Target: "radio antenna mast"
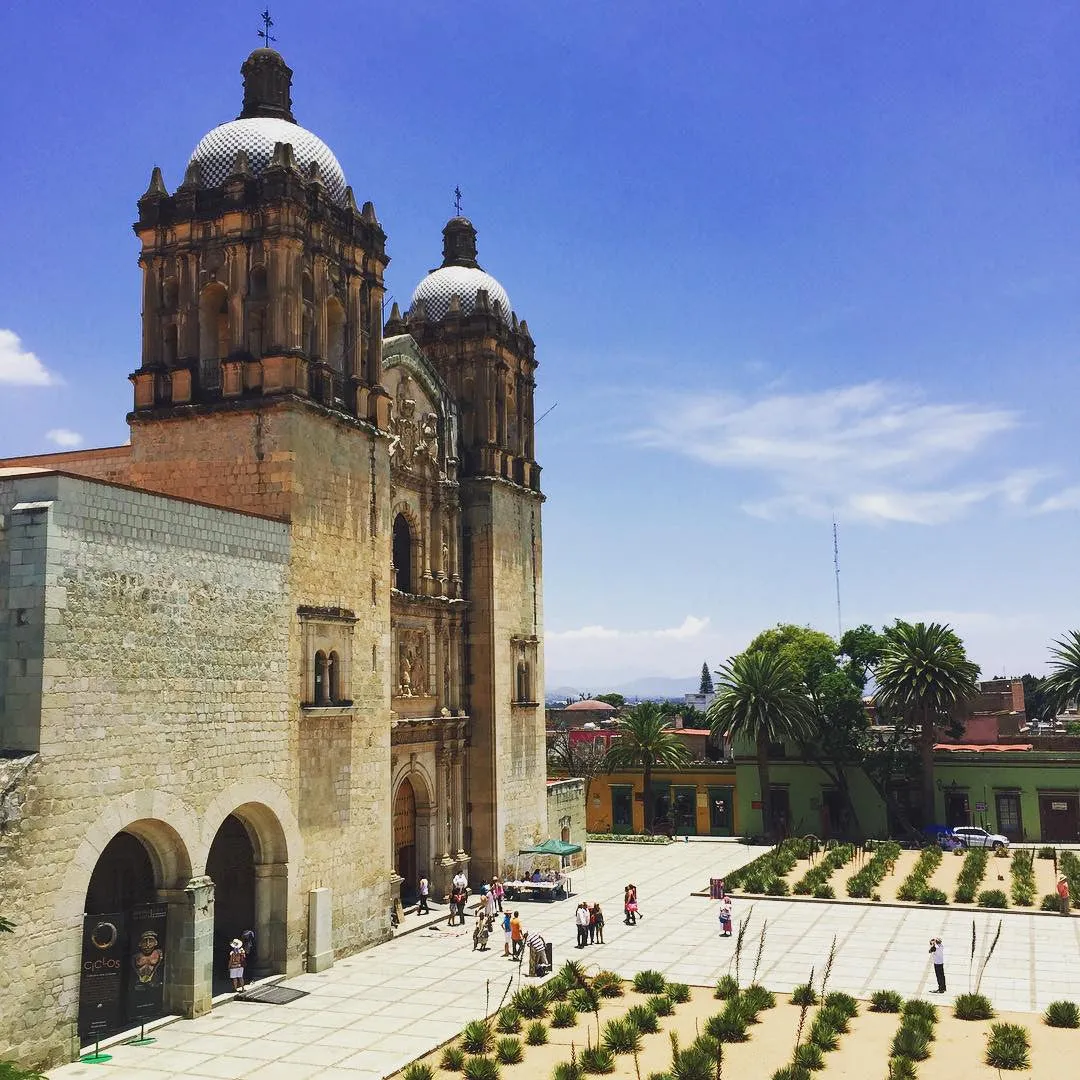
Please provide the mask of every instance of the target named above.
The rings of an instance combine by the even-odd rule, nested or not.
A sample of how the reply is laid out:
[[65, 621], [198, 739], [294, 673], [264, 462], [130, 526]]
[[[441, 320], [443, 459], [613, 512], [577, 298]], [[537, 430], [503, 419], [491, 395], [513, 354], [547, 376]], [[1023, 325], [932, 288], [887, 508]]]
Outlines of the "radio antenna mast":
[[836, 593], [836, 607], [838, 634], [838, 641], [842, 634], [841, 602], [839, 556], [838, 551], [838, 527], [836, 518], [834, 513], [833, 520], [833, 531], [834, 565]]

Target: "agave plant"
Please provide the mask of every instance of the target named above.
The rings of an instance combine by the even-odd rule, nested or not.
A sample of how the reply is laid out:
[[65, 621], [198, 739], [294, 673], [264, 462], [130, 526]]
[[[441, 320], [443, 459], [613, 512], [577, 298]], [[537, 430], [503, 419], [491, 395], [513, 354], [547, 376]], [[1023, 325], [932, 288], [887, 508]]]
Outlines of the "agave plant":
[[647, 969], [637, 973], [633, 980], [633, 987], [635, 991], [647, 994], [660, 994], [665, 992], [667, 982], [661, 972], [655, 970]]
[[505, 1036], [497, 1040], [495, 1048], [496, 1056], [500, 1063], [509, 1065], [519, 1063], [523, 1060], [524, 1052], [521, 1040], [513, 1036]]
[[609, 998], [621, 997], [624, 993], [624, 986], [622, 978], [614, 972], [608, 971], [601, 971], [594, 976], [591, 981], [592, 986], [602, 997]]
[[630, 1021], [624, 1017], [609, 1021], [605, 1026], [602, 1036], [602, 1045], [614, 1054], [619, 1054], [639, 1052], [642, 1048], [643, 1044], [640, 1030]]
[[748, 1008], [752, 1008], [755, 1013], [775, 1007], [775, 994], [756, 983], [751, 985], [741, 992], [740, 998]]
[[545, 1045], [548, 1041], [548, 1031], [546, 1025], [540, 1021], [533, 1021], [526, 1030], [525, 1041], [528, 1045], [532, 1046]]
[[616, 1064], [614, 1054], [604, 1046], [598, 1045], [594, 1046], [588, 1046], [582, 1050], [579, 1056], [579, 1061], [584, 1072], [592, 1074], [607, 1074], [615, 1071]]
[[691, 989], [688, 984], [677, 982], [668, 982], [664, 991], [669, 998], [676, 1004], [682, 1004], [691, 1001]]
[[827, 1008], [831, 1008], [846, 1014], [850, 1019], [858, 1015], [858, 1003], [854, 997], [844, 992], [837, 991], [826, 994], [823, 1000], [823, 1005]]
[[463, 1071], [464, 1080], [499, 1080], [501, 1073], [498, 1062], [493, 1058], [483, 1055], [475, 1055], [466, 1059]]
[[471, 1054], [483, 1054], [488, 1052], [493, 1044], [493, 1034], [490, 1022], [486, 1020], [475, 1020], [467, 1023], [462, 1032], [461, 1045], [464, 1050]]
[[499, 1012], [496, 1021], [496, 1029], [500, 1034], [509, 1035], [517, 1034], [521, 1030], [522, 1019], [520, 1014], [512, 1005], [508, 1005]]
[[914, 1061], [922, 1061], [930, 1056], [930, 1040], [923, 1029], [910, 1026], [905, 1023], [896, 1031], [891, 1044], [891, 1054], [895, 1057], [902, 1057]]
[[727, 974], [718, 979], [714, 994], [715, 997], [722, 1000], [731, 998], [737, 995], [739, 991], [738, 983], [734, 976]]
[[818, 1003], [818, 995], [816, 991], [810, 983], [797, 985], [791, 993], [790, 998], [792, 1004], [800, 1006], [806, 1005], [813, 1006]]
[[464, 1067], [466, 1055], [463, 1049], [457, 1046], [447, 1046], [444, 1050], [440, 1060], [440, 1068], [445, 1071], [452, 1072], [460, 1072]]
[[880, 1013], [899, 1013], [903, 1006], [904, 1000], [901, 994], [893, 990], [878, 990], [871, 995], [870, 1011]]
[[561, 1062], [555, 1065], [552, 1075], [552, 1080], [583, 1080], [584, 1076], [584, 1072], [579, 1063], [575, 1060], [568, 1062]]
[[807, 1042], [797, 1047], [794, 1053], [792, 1065], [800, 1066], [811, 1071], [815, 1071], [824, 1068], [824, 1055], [821, 1047], [812, 1042]]
[[528, 1019], [538, 1019], [546, 1014], [548, 1006], [545, 994], [541, 986], [529, 985], [521, 988], [511, 997], [510, 1006], [522, 1017]]
[[666, 995], [658, 994], [648, 998], [646, 1003], [654, 1012], [658, 1016], [670, 1016], [674, 1011], [674, 1005]]
[[567, 1028], [575, 1026], [577, 1019], [577, 1013], [572, 1003], [568, 1002], [558, 1002], [553, 1006], [551, 1014], [551, 1026], [555, 1028]]
[[434, 1071], [429, 1064], [421, 1062], [415, 1062], [406, 1067], [402, 1074], [402, 1080], [434, 1080]]
[[1048, 1026], [1063, 1028], [1075, 1028], [1080, 1027], [1080, 1008], [1073, 1002], [1065, 1000], [1060, 1000], [1051, 1003], [1047, 1008], [1044, 1017], [1044, 1021]]
[[987, 1064], [998, 1069], [1013, 1070], [1029, 1068], [1029, 1056], [1030, 1040], [1026, 1029], [1019, 1025], [1004, 1023], [994, 1023], [991, 1027], [985, 1058]]
[[745, 1042], [749, 1038], [746, 1019], [738, 1009], [733, 1010], [726, 1008], [723, 1011], [710, 1017], [705, 1024], [705, 1031], [711, 1037], [722, 1043], [730, 1043]]
[[653, 1034], [659, 1031], [659, 1022], [656, 1012], [646, 1004], [639, 1003], [632, 1006], [625, 1014], [625, 1019], [632, 1023], [641, 1034]]
[[957, 996], [954, 1005], [954, 1015], [960, 1020], [984, 1020], [993, 1018], [995, 1014], [990, 1000], [985, 996], [979, 993], [966, 993]]

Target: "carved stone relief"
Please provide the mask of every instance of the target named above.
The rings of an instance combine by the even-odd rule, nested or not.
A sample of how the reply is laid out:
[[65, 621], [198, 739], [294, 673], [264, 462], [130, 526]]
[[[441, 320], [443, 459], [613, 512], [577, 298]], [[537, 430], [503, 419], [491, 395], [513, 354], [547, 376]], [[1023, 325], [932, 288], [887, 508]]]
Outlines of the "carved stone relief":
[[400, 629], [397, 634], [398, 678], [395, 696], [403, 698], [431, 696], [432, 692], [428, 667], [428, 632], [423, 629]]

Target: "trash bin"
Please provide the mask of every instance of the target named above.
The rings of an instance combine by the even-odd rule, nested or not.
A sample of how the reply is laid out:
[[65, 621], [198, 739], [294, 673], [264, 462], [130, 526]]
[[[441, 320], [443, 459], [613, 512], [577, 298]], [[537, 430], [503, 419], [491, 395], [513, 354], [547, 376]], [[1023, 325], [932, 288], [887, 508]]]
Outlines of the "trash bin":
[[723, 894], [724, 878], [710, 878], [710, 897], [713, 899], [721, 899]]

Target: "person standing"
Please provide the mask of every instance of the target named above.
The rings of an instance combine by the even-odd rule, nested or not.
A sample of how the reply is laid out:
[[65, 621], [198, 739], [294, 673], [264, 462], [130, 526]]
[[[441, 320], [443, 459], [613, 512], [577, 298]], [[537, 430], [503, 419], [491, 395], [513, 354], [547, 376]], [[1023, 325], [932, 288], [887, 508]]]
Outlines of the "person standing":
[[499, 913], [503, 913], [503, 903], [505, 891], [502, 883], [500, 879], [494, 878], [492, 882], [492, 890], [494, 894], [497, 910]]
[[522, 927], [518, 911], [514, 911], [510, 921], [512, 953], [512, 959], [518, 959], [522, 948], [523, 938], [523, 934]]
[[732, 933], [732, 916], [730, 900], [725, 898], [721, 902], [719, 917], [722, 937], [730, 937]]
[[240, 936], [245, 955], [244, 968], [244, 978], [245, 984], [253, 981], [256, 957], [256, 935], [253, 929], [246, 929]]
[[577, 948], [582, 948], [586, 947], [588, 941], [589, 913], [586, 902], [580, 902], [575, 913], [575, 918], [577, 930]]
[[946, 993], [946, 983], [944, 969], [944, 951], [942, 939], [938, 938], [931, 938], [929, 951], [932, 955], [934, 970], [937, 982], [937, 989], [929, 992], [942, 994]]
[[511, 958], [512, 931], [510, 913], [504, 912], [502, 920], [502, 926], [504, 933], [504, 957]]
[[598, 944], [604, 944], [603, 932], [604, 924], [604, 917], [599, 903], [596, 903], [593, 908], [593, 915], [595, 935], [595, 939]]
[[239, 992], [244, 989], [244, 970], [246, 958], [241, 939], [235, 937], [230, 943], [228, 958], [228, 972], [233, 984], [233, 989]]
[[589, 920], [588, 929], [588, 944], [594, 944], [596, 931], [595, 913], [596, 903], [588, 905]]
[[1061, 876], [1057, 884], [1057, 891], [1061, 914], [1068, 916], [1070, 913], [1070, 892], [1068, 882], [1066, 876]]
[[425, 876], [421, 876], [418, 885], [419, 898], [417, 908], [417, 915], [429, 914], [429, 909], [428, 902], [430, 886], [429, 879]]

